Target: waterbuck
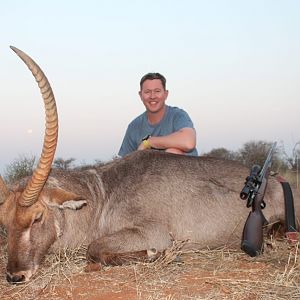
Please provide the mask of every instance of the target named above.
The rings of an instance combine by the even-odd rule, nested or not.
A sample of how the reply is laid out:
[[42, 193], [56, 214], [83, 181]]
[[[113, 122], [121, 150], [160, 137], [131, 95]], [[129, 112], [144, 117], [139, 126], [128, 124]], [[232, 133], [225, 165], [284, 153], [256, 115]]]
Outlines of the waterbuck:
[[[42, 153], [37, 167], [29, 180], [23, 179], [15, 188], [9, 189], [0, 175], [0, 221], [8, 230], [8, 249], [7, 280], [12, 283], [26, 281], [35, 273], [49, 248], [70, 247], [77, 247], [83, 243], [88, 245], [87, 256], [88, 260], [103, 264], [120, 264], [127, 260], [162, 252], [172, 244], [172, 239], [189, 240], [186, 246], [200, 248], [212, 248], [226, 245], [239, 246], [244, 223], [250, 211], [238, 196], [250, 170], [237, 162], [205, 157], [193, 157], [148, 150], [135, 152], [121, 159], [114, 160], [102, 166], [94, 167], [87, 170], [51, 170], [57, 142], [58, 130], [58, 119], [54, 95], [47, 79], [36, 63], [22, 51], [12, 47], [29, 68], [37, 81], [45, 104], [46, 116], [46, 128]], [[276, 180], [271, 178], [268, 183], [265, 199], [267, 205], [263, 212], [269, 222], [284, 222], [284, 207], [282, 187]], [[299, 214], [299, 197], [295, 195], [295, 207]]]

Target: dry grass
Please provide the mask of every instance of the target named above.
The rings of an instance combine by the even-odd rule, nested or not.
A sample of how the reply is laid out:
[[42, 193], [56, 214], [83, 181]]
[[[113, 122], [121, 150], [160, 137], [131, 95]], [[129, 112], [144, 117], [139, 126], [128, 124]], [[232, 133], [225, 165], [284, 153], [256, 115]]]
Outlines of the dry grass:
[[5, 270], [4, 265], [7, 261], [7, 256], [5, 247], [3, 247], [1, 254], [1, 274], [3, 275], [0, 281], [0, 300], [9, 299], [37, 299], [38, 295], [40, 294], [49, 287], [54, 288], [60, 281], [65, 279], [68, 280], [72, 274], [80, 272], [85, 264], [85, 253], [86, 249], [83, 247], [73, 250], [64, 249], [57, 253], [53, 253], [47, 256], [41, 267], [31, 281], [23, 284], [11, 285], [6, 282], [5, 277]]
[[[300, 299], [300, 271], [298, 245], [290, 245], [284, 240], [279, 241], [267, 240], [265, 244], [265, 253], [259, 257], [255, 258], [249, 257], [240, 251], [225, 248], [216, 250], [186, 251], [181, 250], [186, 241], [175, 241], [170, 249], [162, 256], [152, 263], [140, 263], [117, 267], [107, 267], [97, 272], [85, 273], [84, 268], [86, 264], [85, 257], [86, 248], [82, 247], [72, 251], [66, 250], [48, 255], [40, 269], [30, 282], [20, 285], [9, 285], [3, 276], [0, 280], [0, 299], [119, 299], [145, 299], [150, 300], [163, 299], [167, 300], [184, 299], [292, 299]], [[1, 273], [4, 274], [4, 264], [7, 260], [5, 247], [1, 248]]]
[[284, 180], [288, 181], [293, 188], [300, 190], [300, 170], [287, 170], [287, 171], [282, 174], [281, 175], [286, 179]]

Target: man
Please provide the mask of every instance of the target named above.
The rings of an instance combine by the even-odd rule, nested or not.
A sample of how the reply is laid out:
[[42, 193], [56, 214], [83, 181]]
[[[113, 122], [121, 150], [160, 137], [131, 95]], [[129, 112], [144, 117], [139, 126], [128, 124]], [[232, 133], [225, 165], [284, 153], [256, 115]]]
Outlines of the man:
[[129, 124], [120, 149], [118, 154], [122, 157], [131, 152], [136, 150], [155, 149], [178, 154], [184, 154], [197, 156], [196, 141], [196, 133], [192, 122], [188, 114], [183, 110], [176, 107], [172, 107], [165, 104], [168, 94], [168, 90], [166, 90], [166, 80], [164, 76], [158, 73], [148, 73], [141, 78], [139, 95], [146, 109], [146, 111], [136, 118]]

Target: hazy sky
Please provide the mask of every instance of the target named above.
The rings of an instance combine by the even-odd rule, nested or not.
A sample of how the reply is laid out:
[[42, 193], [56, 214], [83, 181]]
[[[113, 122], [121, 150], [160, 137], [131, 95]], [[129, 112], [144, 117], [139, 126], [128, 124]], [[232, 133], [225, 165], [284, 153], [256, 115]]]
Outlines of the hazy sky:
[[300, 138], [300, 1], [283, 0], [222, 1], [180, 0], [74, 1], [9, 0], [0, 4], [0, 96], [1, 102], [0, 117], [1, 147], [0, 170], [20, 155], [40, 155], [44, 130], [44, 111], [41, 96], [32, 75], [20, 59], [9, 49], [9, 45], [14, 45], [29, 54], [45, 72], [55, 93], [60, 121], [59, 142], [56, 157], [76, 158], [78, 163], [91, 162], [95, 159], [108, 160], [117, 153], [128, 123], [136, 116], [145, 110], [138, 96], [139, 80], [147, 72], [158, 71], [166, 76], [169, 93], [168, 104], [184, 108], [191, 116], [197, 131], [198, 151], [202, 153], [218, 147], [236, 150], [249, 140], [283, 141], [288, 152]]

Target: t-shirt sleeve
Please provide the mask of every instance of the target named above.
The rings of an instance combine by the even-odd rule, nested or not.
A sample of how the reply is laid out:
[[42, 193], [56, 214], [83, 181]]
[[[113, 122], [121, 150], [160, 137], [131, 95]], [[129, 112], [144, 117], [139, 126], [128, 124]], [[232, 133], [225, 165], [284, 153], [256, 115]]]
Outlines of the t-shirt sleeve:
[[128, 126], [119, 151], [118, 154], [118, 155], [122, 157], [136, 150], [137, 150], [137, 146], [135, 145], [134, 141], [131, 136], [131, 130], [130, 126]]
[[188, 114], [188, 113], [181, 109], [178, 109], [178, 110], [174, 116], [174, 120], [173, 124], [174, 128], [174, 131], [177, 131], [183, 128], [194, 128], [193, 122], [192, 121]]

